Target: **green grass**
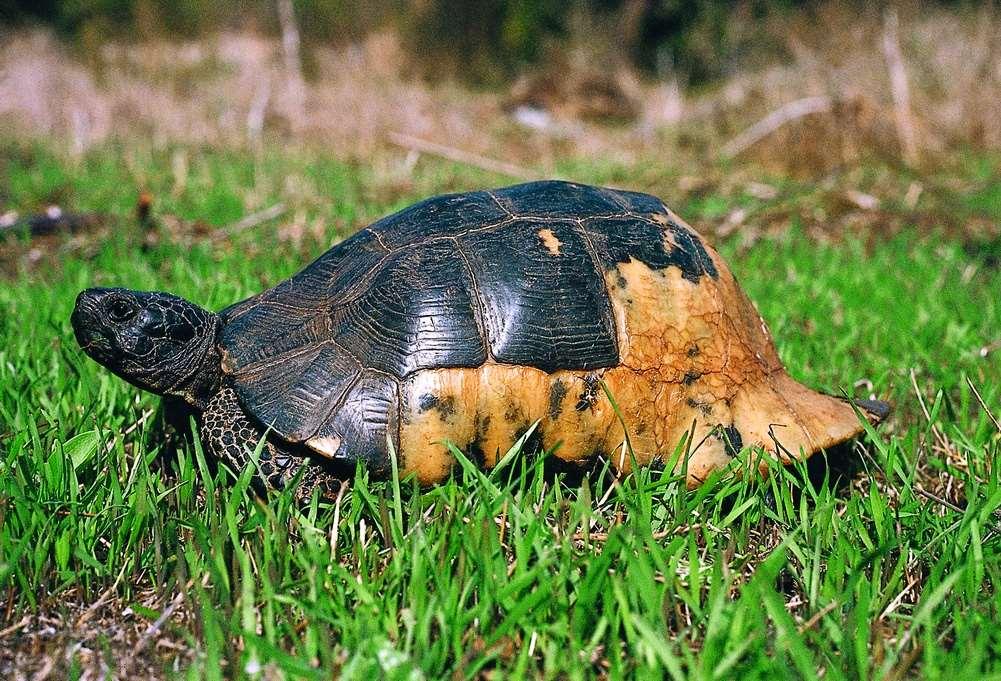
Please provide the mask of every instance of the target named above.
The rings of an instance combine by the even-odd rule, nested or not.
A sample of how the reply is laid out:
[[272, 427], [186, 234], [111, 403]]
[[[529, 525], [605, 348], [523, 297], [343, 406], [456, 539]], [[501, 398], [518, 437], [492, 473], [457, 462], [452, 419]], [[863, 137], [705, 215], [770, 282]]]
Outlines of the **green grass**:
[[[53, 202], [112, 215], [111, 227], [100, 236], [45, 241], [34, 257], [27, 242], [0, 243], [10, 275], [0, 285], [0, 632], [0, 675], [53, 663], [63, 676], [76, 677], [103, 664], [126, 677], [138, 669], [183, 677], [344, 678], [589, 678], [848, 678], [1001, 678], [1001, 489], [999, 433], [970, 387], [1001, 417], [1001, 351], [982, 357], [979, 349], [1001, 337], [1001, 271], [936, 235], [909, 230], [890, 239], [817, 246], [795, 228], [744, 249], [738, 234], [720, 248], [770, 326], [793, 376], [822, 390], [865, 396], [870, 391], [896, 405], [892, 419], [872, 437], [851, 484], [805, 483], [803, 468], [777, 469], [760, 485], [720, 477], [690, 493], [675, 476], [644, 471], [614, 484], [606, 474], [575, 484], [546, 475], [541, 459], [520, 458], [487, 477], [466, 466], [447, 484], [423, 492], [409, 481], [369, 481], [361, 471], [339, 502], [299, 509], [282, 497], [263, 505], [247, 492], [247, 472], [235, 483], [208, 467], [198, 447], [166, 438], [152, 413], [158, 401], [107, 373], [76, 348], [68, 321], [75, 294], [88, 285], [167, 289], [216, 309], [293, 273], [340, 235], [431, 192], [504, 183], [460, 166], [423, 162], [408, 179], [299, 152], [256, 158], [235, 153], [107, 148], [73, 162], [34, 148], [10, 147], [0, 168], [0, 201], [23, 210]], [[281, 200], [290, 206], [285, 217], [221, 240], [206, 240], [188, 220], [220, 226]], [[129, 216], [139, 186], [153, 190], [165, 237], [144, 252]], [[629, 184], [629, 169], [574, 166], [564, 171], [578, 179]], [[703, 209], [724, 215], [727, 199], [702, 200]], [[173, 172], [183, 154], [187, 173]]]

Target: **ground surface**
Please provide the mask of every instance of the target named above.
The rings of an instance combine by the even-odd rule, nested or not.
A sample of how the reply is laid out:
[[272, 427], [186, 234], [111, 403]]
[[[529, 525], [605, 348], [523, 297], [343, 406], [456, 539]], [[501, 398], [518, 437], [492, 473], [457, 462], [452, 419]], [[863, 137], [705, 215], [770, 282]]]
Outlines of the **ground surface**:
[[[2, 241], [0, 299], [0, 677], [124, 677], [385, 678], [668, 676], [675, 678], [973, 678], [1001, 674], [1001, 476], [993, 462], [1000, 452], [1001, 380], [1001, 278], [999, 248], [976, 228], [1000, 218], [998, 164], [978, 160], [941, 185], [882, 170], [839, 178], [818, 190], [728, 171], [728, 184], [716, 185], [650, 169], [566, 164], [561, 173], [575, 179], [655, 191], [714, 239], [769, 324], [793, 376], [818, 389], [892, 401], [895, 413], [861, 451], [809, 470], [778, 470], [761, 485], [720, 478], [691, 493], [671, 475], [642, 473], [615, 483], [603, 474], [581, 481], [547, 475], [543, 458], [520, 458], [488, 477], [467, 469], [443, 487], [421, 492], [408, 482], [370, 482], [360, 473], [337, 500], [300, 511], [281, 498], [264, 505], [206, 465], [198, 447], [166, 438], [155, 412], [158, 402], [105, 372], [77, 349], [67, 318], [77, 291], [93, 284], [172, 290], [215, 310], [295, 272], [339, 236], [432, 192], [504, 184], [506, 179], [428, 160], [360, 167], [310, 155], [103, 148], [72, 162], [35, 147], [9, 146], [0, 165], [0, 205], [29, 212], [53, 202], [97, 217], [79, 234]], [[155, 228], [145, 234], [132, 216], [140, 187], [154, 195]], [[833, 469], [852, 472], [839, 482], [823, 479]]]

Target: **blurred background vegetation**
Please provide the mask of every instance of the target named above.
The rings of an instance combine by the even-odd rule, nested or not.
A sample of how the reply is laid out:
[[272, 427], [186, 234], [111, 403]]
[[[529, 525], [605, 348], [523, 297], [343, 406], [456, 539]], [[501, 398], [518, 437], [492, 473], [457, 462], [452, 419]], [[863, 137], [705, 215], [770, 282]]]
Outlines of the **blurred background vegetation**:
[[[735, 14], [744, 29], [769, 18], [818, 5], [808, 0], [581, 0], [573, 3], [554, 0], [372, 0], [362, 3], [343, 0], [295, 0], [293, 4], [305, 46], [336, 45], [362, 40], [368, 33], [389, 29], [399, 33], [423, 76], [457, 78], [479, 84], [499, 84], [584, 36], [614, 46], [622, 58], [648, 74], [662, 74], [667, 69], [680, 71], [695, 85], [725, 75], [745, 54], [781, 52], [781, 45], [759, 41], [752, 30], [735, 30]], [[0, 1], [0, 15], [7, 26], [50, 25], [64, 38], [86, 47], [111, 39], [198, 38], [222, 30], [251, 30], [276, 36], [280, 29], [274, 1], [266, 0], [8, 0]], [[870, 3], [856, 2], [859, 12]]]
[[[997, 236], [992, 189], [1001, 150], [1001, 17], [994, 2], [811, 0], [368, 0], [0, 0], [0, 124], [7, 147], [39, 140], [76, 158], [109, 145], [267, 150], [310, 149], [367, 166], [380, 183], [406, 191], [419, 158], [439, 156], [518, 179], [559, 175], [578, 162], [601, 165], [612, 183], [618, 174], [633, 187], [682, 198], [743, 191], [741, 181], [809, 181], [822, 196], [809, 205], [769, 213], [765, 231], [797, 223], [832, 234], [853, 226], [887, 225], [886, 205], [903, 206], [913, 219], [955, 228], [978, 239]], [[708, 206], [703, 231], [731, 231], [760, 217]], [[177, 152], [174, 172], [181, 187], [188, 170], [186, 153]], [[977, 197], [957, 208], [955, 196]]]

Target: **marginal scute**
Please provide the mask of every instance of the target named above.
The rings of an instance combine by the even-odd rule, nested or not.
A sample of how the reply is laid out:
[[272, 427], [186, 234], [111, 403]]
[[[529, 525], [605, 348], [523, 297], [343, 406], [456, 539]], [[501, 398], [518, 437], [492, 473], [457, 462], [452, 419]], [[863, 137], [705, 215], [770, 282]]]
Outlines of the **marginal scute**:
[[335, 436], [331, 437], [314, 437], [307, 440], [307, 445], [316, 452], [327, 458], [335, 459], [338, 455], [342, 441], [340, 437]]
[[[480, 450], [485, 467], [490, 468], [532, 424], [541, 419], [537, 447], [569, 461], [577, 461], [596, 451], [605, 451], [606, 438], [614, 419], [614, 412], [607, 401], [596, 403], [594, 410], [582, 413], [566, 408], [557, 420], [548, 417], [554, 385], [580, 386], [589, 374], [571, 371], [545, 372], [537, 368], [489, 363], [477, 369], [445, 368], [418, 372], [403, 382], [401, 397], [401, 409], [412, 414], [410, 422], [402, 422], [400, 436], [403, 474], [413, 473], [424, 484], [436, 482], [448, 474], [454, 463], [453, 457], [443, 442], [447, 440], [458, 446], [474, 446]], [[418, 413], [416, 408], [421, 395], [429, 392], [445, 392], [455, 396], [456, 409], [453, 417], [447, 420], [434, 410]]]
[[300, 442], [312, 436], [361, 374], [362, 368], [356, 360], [332, 343], [324, 342], [305, 346], [256, 363], [233, 367], [229, 358], [224, 359], [224, 369], [231, 371], [235, 390], [242, 404], [264, 425], [291, 442]]
[[335, 459], [342, 461], [363, 461], [369, 469], [375, 472], [385, 472], [390, 468], [387, 453], [390, 444], [399, 452], [398, 435], [399, 431], [398, 414], [399, 386], [396, 379], [367, 371], [353, 386], [342, 403], [319, 428], [315, 436], [305, 442], [308, 446], [324, 454], [323, 446], [336, 440], [340, 443], [333, 455]]

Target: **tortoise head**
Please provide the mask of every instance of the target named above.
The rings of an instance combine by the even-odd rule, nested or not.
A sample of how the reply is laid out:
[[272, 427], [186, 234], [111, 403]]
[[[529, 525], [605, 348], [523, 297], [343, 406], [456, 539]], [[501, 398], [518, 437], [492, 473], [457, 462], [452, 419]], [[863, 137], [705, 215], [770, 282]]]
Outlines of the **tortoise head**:
[[221, 369], [215, 342], [220, 323], [217, 316], [180, 297], [160, 292], [143, 292], [117, 288], [93, 288], [82, 291], [78, 296], [71, 320], [77, 340], [82, 348], [91, 358], [134, 385], [157, 394], [181, 397], [198, 407], [218, 383]]

